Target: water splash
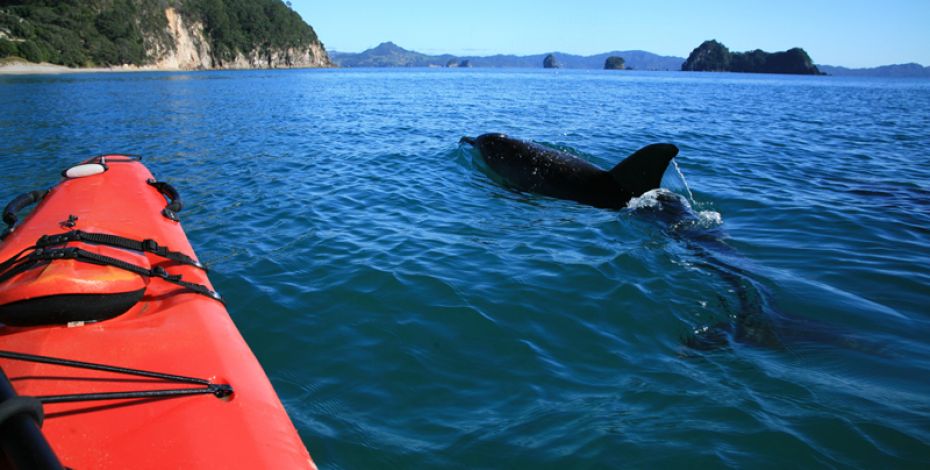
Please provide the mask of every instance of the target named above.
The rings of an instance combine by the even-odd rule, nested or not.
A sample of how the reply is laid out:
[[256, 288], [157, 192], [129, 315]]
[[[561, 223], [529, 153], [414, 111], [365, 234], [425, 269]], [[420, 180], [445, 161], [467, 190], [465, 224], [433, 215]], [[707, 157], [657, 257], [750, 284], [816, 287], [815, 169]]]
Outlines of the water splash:
[[633, 210], [656, 209], [662, 209], [662, 203], [659, 199], [665, 197], [668, 201], [675, 197], [682, 197], [673, 192], [662, 188], [658, 188], [647, 192], [638, 197], [631, 198], [626, 207]]
[[722, 225], [723, 221], [721, 213], [710, 210], [696, 211], [686, 196], [664, 188], [659, 188], [647, 192], [638, 197], [631, 198], [627, 205], [630, 210], [643, 212], [644, 211], [662, 215], [675, 229], [696, 228], [710, 229]]
[[722, 217], [720, 213], [716, 211], [711, 211], [706, 210], [702, 211], [698, 211], [697, 215], [701, 225], [705, 227], [713, 227], [722, 225], [723, 223]]
[[[712, 210], [698, 210], [697, 216], [702, 226], [706, 227], [710, 227], [722, 225], [723, 221], [720, 213]], [[691, 207], [696, 208], [700, 208], [700, 206], [695, 199], [692, 191], [683, 174], [676, 160], [672, 160], [672, 163], [686, 191]]]
[[677, 162], [673, 158], [672, 162], [673, 166], [677, 173], [677, 174], [687, 193], [690, 202], [694, 207], [696, 204], [693, 194]]

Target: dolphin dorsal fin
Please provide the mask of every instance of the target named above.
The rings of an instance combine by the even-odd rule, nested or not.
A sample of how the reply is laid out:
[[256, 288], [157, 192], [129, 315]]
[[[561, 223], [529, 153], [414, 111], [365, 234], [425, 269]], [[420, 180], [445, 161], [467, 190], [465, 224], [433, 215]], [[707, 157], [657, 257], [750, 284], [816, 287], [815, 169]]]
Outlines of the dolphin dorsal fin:
[[635, 196], [639, 196], [648, 191], [659, 187], [663, 175], [672, 159], [677, 155], [679, 150], [675, 145], [666, 143], [649, 144], [626, 158], [608, 172], [623, 190], [631, 193]]

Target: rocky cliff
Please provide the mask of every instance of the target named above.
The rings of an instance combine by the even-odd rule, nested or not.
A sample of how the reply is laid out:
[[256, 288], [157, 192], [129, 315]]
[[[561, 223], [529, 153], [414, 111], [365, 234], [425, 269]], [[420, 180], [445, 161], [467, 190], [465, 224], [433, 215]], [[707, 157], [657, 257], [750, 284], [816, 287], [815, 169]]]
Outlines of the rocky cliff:
[[165, 13], [168, 24], [168, 32], [171, 38], [170, 47], [156, 54], [155, 66], [159, 69], [193, 70], [204, 69], [239, 69], [262, 68], [315, 67], [329, 67], [334, 66], [320, 41], [309, 41], [305, 44], [288, 47], [254, 47], [246, 52], [235, 50], [232, 55], [222, 56], [216, 52], [212, 42], [206, 33], [203, 22], [195, 20], [187, 19], [174, 8], [166, 8]]
[[725, 46], [715, 40], [709, 40], [694, 49], [682, 66], [682, 71], [705, 71], [728, 72], [796, 74], [809, 75], [822, 75], [806, 52], [800, 48], [793, 48], [786, 51], [771, 53], [760, 50], [745, 52], [732, 52]]
[[0, 2], [0, 57], [17, 56], [33, 62], [46, 62], [74, 67], [111, 66], [148, 69], [171, 70], [307, 67], [329, 67], [334, 65], [311, 27], [279, 0], [93, 0], [78, 2], [58, 2], [50, 0], [22, 0]]

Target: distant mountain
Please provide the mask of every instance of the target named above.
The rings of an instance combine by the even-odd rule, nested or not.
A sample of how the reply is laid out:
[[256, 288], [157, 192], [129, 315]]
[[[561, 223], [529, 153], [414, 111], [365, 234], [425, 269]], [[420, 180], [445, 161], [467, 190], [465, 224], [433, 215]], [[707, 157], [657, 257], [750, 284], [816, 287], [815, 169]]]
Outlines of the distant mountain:
[[[480, 56], [430, 55], [404, 49], [391, 42], [386, 42], [360, 53], [330, 52], [330, 58], [338, 65], [344, 67], [443, 67], [452, 61], [458, 62], [467, 61], [473, 67], [541, 68], [548, 53], [527, 56], [507, 55]], [[557, 52], [552, 53], [561, 68], [572, 69], [602, 69], [607, 58], [611, 56], [623, 57], [627, 69], [648, 70], [680, 70], [684, 59], [679, 57], [663, 56], [644, 51], [633, 50], [631, 51], [613, 51], [590, 56], [582, 56]]]
[[330, 52], [330, 58], [338, 65], [344, 67], [426, 67], [430, 66], [439, 67], [444, 66], [452, 60], [461, 61], [458, 57], [449, 54], [432, 56], [404, 49], [391, 42], [385, 42], [375, 47], [359, 53], [344, 53], [334, 51]]
[[821, 71], [829, 75], [840, 76], [886, 77], [899, 77], [930, 78], [930, 67], [925, 67], [915, 63], [910, 63], [906, 64], [901, 64], [889, 65], [871, 68], [863, 68], [853, 69], [839, 66], [817, 65]]
[[[458, 56], [449, 54], [429, 55], [405, 49], [391, 42], [386, 42], [360, 53], [350, 53], [331, 51], [329, 55], [333, 62], [342, 67], [447, 67], [451, 64], [460, 66], [464, 63], [471, 67], [526, 68], [542, 68], [544, 60], [548, 53], [522, 56], [512, 55], [472, 56]], [[663, 56], [640, 50], [628, 50], [626, 51], [614, 51], [588, 56], [582, 56], [557, 52], [552, 53], [561, 68], [574, 69], [603, 69], [607, 59], [612, 56], [623, 58], [627, 69], [677, 71], [682, 69], [685, 59], [680, 57]], [[920, 77], [930, 78], [930, 67], [924, 67], [918, 64], [911, 63], [870, 68], [856, 69], [825, 65], [816, 65], [820, 72], [837, 76]]]

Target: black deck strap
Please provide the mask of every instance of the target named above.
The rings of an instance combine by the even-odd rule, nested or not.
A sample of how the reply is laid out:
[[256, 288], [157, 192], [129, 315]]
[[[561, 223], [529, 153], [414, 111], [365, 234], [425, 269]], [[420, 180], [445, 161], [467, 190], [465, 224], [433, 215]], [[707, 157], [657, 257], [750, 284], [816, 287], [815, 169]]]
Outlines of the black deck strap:
[[94, 264], [111, 266], [145, 276], [150, 277], [155, 277], [185, 288], [193, 292], [209, 297], [222, 303], [222, 299], [219, 294], [209, 289], [203, 285], [189, 282], [182, 280], [182, 275], [174, 275], [168, 274], [162, 267], [157, 266], [152, 269], [148, 269], [114, 258], [90, 252], [77, 248], [66, 248], [55, 250], [44, 250], [50, 253], [46, 256], [70, 258]]
[[42, 404], [74, 402], [108, 400], [127, 399], [167, 398], [192, 395], [211, 394], [219, 398], [223, 398], [232, 394], [231, 386], [224, 384], [214, 384], [210, 383], [201, 388], [163, 389], [122, 392], [115, 392], [57, 395], [35, 396], [35, 400]]
[[138, 376], [157, 379], [168, 382], [193, 384], [204, 386], [200, 388], [170, 389], [136, 391], [38, 396], [33, 398], [41, 403], [54, 403], [122, 399], [167, 398], [173, 397], [200, 394], [212, 394], [221, 399], [229, 396], [234, 392], [230, 384], [216, 384], [204, 379], [168, 374], [163, 373], [66, 359], [0, 350], [0, 358], [29, 362], [42, 363], [67, 367], [108, 372], [126, 375]]
[[180, 252], [170, 250], [168, 247], [159, 245], [154, 239], [136, 240], [111, 234], [87, 232], [74, 230], [69, 232], [53, 235], [43, 235], [36, 243], [36, 247], [41, 248], [73, 242], [83, 242], [111, 246], [135, 251], [152, 253], [156, 255], [179, 263], [196, 267], [208, 271], [204, 265], [190, 256]]
[[150, 276], [160, 278], [167, 282], [175, 284], [185, 288], [193, 292], [209, 297], [222, 303], [224, 302], [219, 294], [203, 285], [189, 282], [183, 281], [181, 275], [170, 275], [161, 266], [156, 266], [151, 271]]
[[41, 400], [34, 397], [16, 396], [7, 399], [0, 404], [0, 428], [10, 418], [21, 414], [25, 414], [32, 418], [40, 428], [44, 420], [44, 414]]
[[18, 260], [19, 264], [14, 264], [4, 272], [0, 273], [0, 282], [3, 282], [15, 275], [29, 269], [42, 262], [63, 259], [70, 259], [105, 266], [111, 266], [147, 277], [155, 277], [185, 288], [193, 292], [206, 296], [223, 303], [221, 296], [203, 285], [189, 282], [182, 280], [182, 276], [169, 274], [162, 267], [157, 266], [152, 269], [148, 269], [119, 259], [90, 252], [79, 248], [71, 247], [67, 248], [37, 248], [29, 255]]
[[0, 263], [0, 273], [1, 273], [14, 264], [20, 259], [20, 257], [28, 251], [33, 250], [36, 246], [32, 246], [24, 249], [15, 255], [12, 256], [6, 260]]
[[109, 365], [78, 361], [74, 360], [2, 350], [0, 350], [0, 358], [28, 362], [41, 363], [66, 367], [76, 368], [109, 372], [126, 375], [130, 375], [157, 379], [174, 382], [206, 385], [210, 383], [207, 379], [203, 379], [162, 373]]
[[44, 260], [34, 259], [30, 256], [21, 258], [15, 263], [4, 268], [4, 270], [0, 271], [0, 283], [5, 282], [14, 276], [30, 269], [42, 263]]
[[26, 207], [43, 199], [48, 194], [49, 190], [38, 190], [22, 194], [13, 199], [4, 209], [2, 215], [3, 222], [7, 224], [7, 228], [0, 234], [0, 241], [13, 231], [14, 226], [18, 220], [16, 213]]
[[164, 196], [168, 199], [168, 203], [162, 212], [163, 215], [173, 221], [179, 221], [177, 213], [181, 211], [183, 206], [178, 192], [173, 186], [166, 182], [160, 182], [154, 179], [148, 179], [147, 183], [155, 188]]

